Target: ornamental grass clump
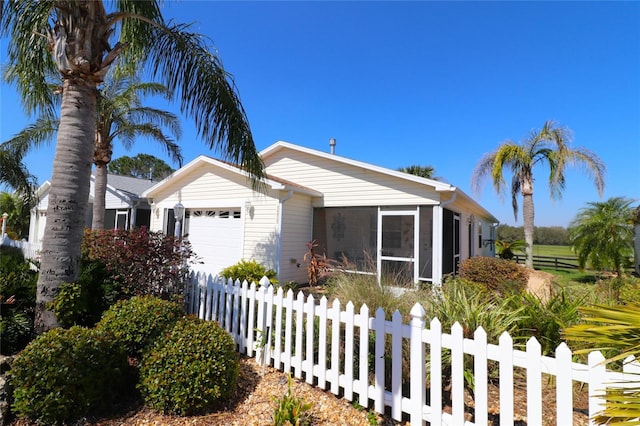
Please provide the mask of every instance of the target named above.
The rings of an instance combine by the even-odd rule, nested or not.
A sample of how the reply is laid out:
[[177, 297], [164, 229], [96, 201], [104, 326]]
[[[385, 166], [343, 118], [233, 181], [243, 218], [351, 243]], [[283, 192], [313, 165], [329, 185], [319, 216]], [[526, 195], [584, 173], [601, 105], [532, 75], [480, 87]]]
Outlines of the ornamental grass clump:
[[131, 373], [124, 350], [118, 342], [111, 334], [98, 330], [75, 326], [69, 329], [57, 328], [43, 334], [28, 345], [15, 360], [10, 371], [10, 381], [13, 388], [13, 413], [20, 417], [26, 417], [38, 423], [51, 425], [71, 422], [91, 414], [109, 410], [112, 405], [129, 392], [134, 390]]
[[235, 349], [233, 338], [215, 322], [201, 320], [194, 317], [184, 317], [172, 329], [159, 338], [153, 348], [143, 355], [140, 365], [140, 378], [138, 386], [147, 406], [167, 414], [189, 415], [206, 413], [215, 407], [218, 402], [229, 398], [235, 389], [239, 370], [239, 362]]
[[135, 296], [130, 299], [120, 301], [113, 305], [104, 313], [102, 318], [96, 326], [99, 329], [112, 333], [122, 344], [129, 355], [138, 358], [148, 347], [152, 345], [157, 337], [166, 330], [174, 325], [178, 320], [184, 316], [184, 311], [178, 303], [165, 300], [152, 296]]

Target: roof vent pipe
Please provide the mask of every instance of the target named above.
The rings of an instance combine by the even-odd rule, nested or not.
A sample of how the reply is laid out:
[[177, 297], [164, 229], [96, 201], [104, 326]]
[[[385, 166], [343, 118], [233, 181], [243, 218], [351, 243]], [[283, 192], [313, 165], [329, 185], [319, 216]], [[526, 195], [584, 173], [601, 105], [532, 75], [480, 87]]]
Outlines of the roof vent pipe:
[[334, 138], [330, 138], [329, 142], [330, 148], [330, 152], [331, 154], [335, 154], [336, 139]]

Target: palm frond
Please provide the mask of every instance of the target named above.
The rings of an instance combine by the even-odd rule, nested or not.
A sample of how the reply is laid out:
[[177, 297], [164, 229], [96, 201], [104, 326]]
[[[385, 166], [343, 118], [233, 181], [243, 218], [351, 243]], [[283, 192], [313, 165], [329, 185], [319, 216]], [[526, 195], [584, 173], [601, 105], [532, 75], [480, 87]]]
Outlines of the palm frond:
[[237, 89], [232, 78], [224, 69], [218, 57], [210, 52], [209, 47], [202, 36], [187, 31], [188, 25], [172, 25], [168, 27], [154, 27], [155, 43], [154, 48], [148, 52], [153, 74], [161, 78], [171, 91], [179, 92], [181, 109], [193, 118], [199, 135], [211, 148], [216, 150], [224, 159], [232, 161], [251, 174], [255, 183], [264, 176], [263, 165], [255, 146], [246, 114], [237, 94]]

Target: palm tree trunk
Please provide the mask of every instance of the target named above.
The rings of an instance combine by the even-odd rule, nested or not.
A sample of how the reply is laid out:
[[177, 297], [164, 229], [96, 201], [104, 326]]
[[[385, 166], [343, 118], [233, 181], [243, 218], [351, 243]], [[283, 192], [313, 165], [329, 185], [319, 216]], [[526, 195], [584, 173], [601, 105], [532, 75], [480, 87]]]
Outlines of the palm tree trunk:
[[107, 168], [105, 163], [101, 162], [96, 163], [95, 171], [93, 212], [92, 221], [92, 230], [101, 230], [105, 229], [105, 203], [107, 180]]
[[533, 269], [533, 251], [534, 229], [534, 210], [533, 197], [531, 192], [523, 192], [523, 220], [524, 234], [526, 246], [525, 251], [526, 256], [525, 265], [529, 268]]
[[67, 282], [75, 282], [79, 273], [83, 232], [85, 225], [90, 183], [91, 168], [95, 134], [96, 92], [95, 83], [66, 79], [64, 83], [60, 122], [53, 167], [52, 183], [49, 195], [46, 226], [43, 238], [42, 261], [37, 285], [35, 329], [38, 334], [56, 327], [58, 323], [55, 314], [49, 310], [47, 305], [57, 294], [61, 284]]

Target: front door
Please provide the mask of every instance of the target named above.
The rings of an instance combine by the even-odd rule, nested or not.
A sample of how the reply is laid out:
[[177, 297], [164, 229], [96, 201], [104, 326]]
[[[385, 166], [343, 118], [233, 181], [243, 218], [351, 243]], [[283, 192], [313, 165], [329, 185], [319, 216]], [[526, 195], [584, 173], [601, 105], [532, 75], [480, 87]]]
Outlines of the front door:
[[401, 210], [388, 211], [379, 209], [378, 218], [378, 240], [377, 244], [378, 250], [377, 263], [378, 279], [390, 285], [406, 287], [412, 286], [417, 282], [418, 270], [416, 259], [418, 258], [418, 228], [417, 224], [418, 214], [416, 210], [407, 211]]

